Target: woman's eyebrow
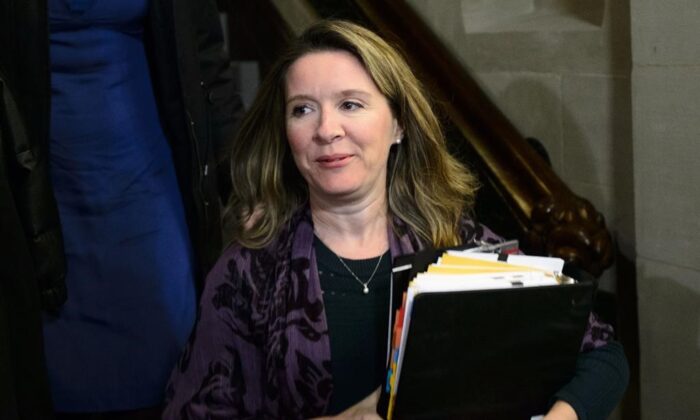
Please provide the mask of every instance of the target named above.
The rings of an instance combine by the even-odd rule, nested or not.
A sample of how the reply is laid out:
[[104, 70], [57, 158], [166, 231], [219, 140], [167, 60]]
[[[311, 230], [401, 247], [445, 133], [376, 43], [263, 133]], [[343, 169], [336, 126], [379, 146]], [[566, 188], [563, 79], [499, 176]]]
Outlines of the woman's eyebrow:
[[[369, 98], [372, 94], [362, 89], [346, 89], [338, 92], [332, 95], [332, 97], [337, 98], [342, 98], [352, 96], [363, 98]], [[313, 96], [306, 94], [297, 94], [287, 98], [286, 103], [287, 104], [294, 101], [300, 100], [317, 101]]]
[[360, 89], [346, 89], [348, 90], [343, 90], [336, 95], [340, 97], [353, 96], [365, 97], [369, 97], [372, 95], [368, 92]]
[[305, 94], [298, 94], [288, 98], [285, 103], [288, 104], [291, 102], [298, 100], [304, 100], [315, 101], [315, 99], [309, 95]]

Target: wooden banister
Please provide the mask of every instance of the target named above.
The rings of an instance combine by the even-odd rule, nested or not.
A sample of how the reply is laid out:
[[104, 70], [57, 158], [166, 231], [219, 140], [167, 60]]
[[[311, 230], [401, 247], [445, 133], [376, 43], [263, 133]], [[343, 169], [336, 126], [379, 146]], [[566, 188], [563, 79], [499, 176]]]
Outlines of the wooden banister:
[[528, 252], [543, 253], [561, 257], [596, 276], [612, 264], [613, 247], [611, 238], [601, 214], [586, 200], [575, 195], [544, 160], [540, 157], [494, 103], [489, 99], [477, 83], [417, 14], [404, 0], [354, 0], [355, 4], [372, 24], [386, 37], [399, 45], [416, 71], [431, 89], [432, 93], [443, 105], [448, 116], [470, 144], [489, 173], [495, 186], [511, 209], [524, 235], [525, 241], [524, 247]]

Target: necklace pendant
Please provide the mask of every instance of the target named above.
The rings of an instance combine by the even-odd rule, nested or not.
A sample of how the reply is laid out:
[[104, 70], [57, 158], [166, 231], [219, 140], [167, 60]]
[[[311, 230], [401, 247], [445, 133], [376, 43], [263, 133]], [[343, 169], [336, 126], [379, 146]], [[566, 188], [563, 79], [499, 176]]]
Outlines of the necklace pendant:
[[369, 292], [369, 289], [367, 285], [364, 285], [363, 293], [366, 294], [370, 293]]

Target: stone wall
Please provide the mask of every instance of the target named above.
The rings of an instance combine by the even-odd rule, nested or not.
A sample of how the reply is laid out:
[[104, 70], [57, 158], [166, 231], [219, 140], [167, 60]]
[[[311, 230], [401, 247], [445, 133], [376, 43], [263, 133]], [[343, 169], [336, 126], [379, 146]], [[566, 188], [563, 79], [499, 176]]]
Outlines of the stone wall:
[[[700, 41], [700, 3], [696, 0], [585, 0], [409, 0], [524, 135], [536, 137], [547, 146], [557, 173], [578, 194], [590, 200], [603, 213], [620, 249], [620, 258], [636, 262], [639, 312], [641, 413], [643, 419], [696, 418], [700, 413], [700, 230]], [[607, 288], [612, 288], [617, 274], [613, 268], [606, 275]]]
[[[537, 138], [546, 146], [556, 172], [575, 193], [591, 201], [604, 216], [624, 255], [632, 261], [634, 257], [634, 209], [631, 126], [629, 5], [627, 1], [593, 0], [583, 2], [575, 0], [408, 0], [456, 55], [524, 136]], [[614, 268], [605, 273], [602, 282], [604, 288], [614, 291], [616, 272]]]
[[641, 358], [640, 370], [643, 419], [687, 419], [700, 417], [700, 289], [700, 41], [700, 3], [696, 0], [631, 0], [633, 66], [632, 73], [637, 269]]

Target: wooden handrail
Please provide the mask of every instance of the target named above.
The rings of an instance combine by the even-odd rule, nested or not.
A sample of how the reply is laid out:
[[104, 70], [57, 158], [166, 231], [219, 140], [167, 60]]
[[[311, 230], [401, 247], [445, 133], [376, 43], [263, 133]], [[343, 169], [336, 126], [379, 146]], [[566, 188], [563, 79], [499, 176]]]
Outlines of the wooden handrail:
[[603, 218], [588, 201], [575, 195], [544, 160], [534, 150], [494, 103], [490, 100], [477, 83], [405, 0], [354, 0], [355, 4], [372, 24], [386, 37], [399, 45], [416, 71], [431, 89], [432, 93], [443, 105], [448, 116], [473, 148], [512, 211], [526, 238], [524, 246], [528, 251], [558, 256], [597, 276], [612, 263], [613, 250], [611, 237]]

